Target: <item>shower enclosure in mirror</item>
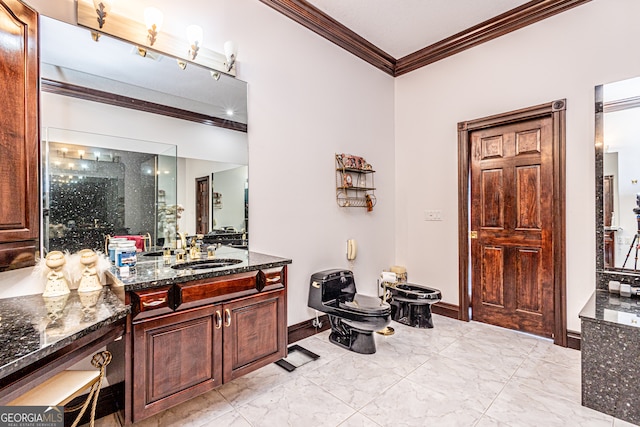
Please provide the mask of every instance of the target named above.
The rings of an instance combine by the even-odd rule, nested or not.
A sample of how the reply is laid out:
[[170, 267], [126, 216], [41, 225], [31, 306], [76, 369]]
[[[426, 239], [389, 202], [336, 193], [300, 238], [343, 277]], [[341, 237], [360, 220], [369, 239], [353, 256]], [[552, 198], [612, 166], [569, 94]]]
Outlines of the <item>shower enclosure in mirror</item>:
[[104, 250], [105, 236], [146, 236], [152, 245], [170, 244], [175, 241], [179, 208], [176, 201], [176, 146], [164, 144], [59, 129], [47, 128], [44, 132], [42, 187], [43, 201], [43, 246], [45, 251], [60, 250], [73, 252], [86, 248]]
[[625, 276], [624, 281], [636, 280], [635, 275], [640, 275], [640, 170], [637, 165], [640, 154], [640, 132], [637, 127], [640, 122], [640, 78], [635, 78], [596, 87], [596, 188], [597, 208], [596, 229], [598, 254], [597, 258], [598, 282], [599, 287], [606, 287], [608, 280], [620, 279], [620, 275]]

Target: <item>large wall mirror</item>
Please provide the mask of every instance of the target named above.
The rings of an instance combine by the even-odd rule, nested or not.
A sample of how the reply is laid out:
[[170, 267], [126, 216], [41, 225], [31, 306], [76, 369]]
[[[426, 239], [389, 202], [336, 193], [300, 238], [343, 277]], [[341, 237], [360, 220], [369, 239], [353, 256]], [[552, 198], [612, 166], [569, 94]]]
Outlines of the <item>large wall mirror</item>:
[[640, 121], [640, 77], [596, 87], [596, 181], [597, 215], [596, 222], [598, 287], [606, 289], [609, 280], [620, 280], [626, 283], [634, 283], [640, 280], [640, 170], [637, 166], [640, 155], [640, 132], [637, 125]]
[[[122, 137], [126, 129], [113, 129], [116, 136], [59, 128], [42, 130], [50, 137], [42, 144], [57, 156], [65, 146], [88, 153], [86, 157], [94, 156], [93, 152], [117, 153], [119, 161], [108, 164], [103, 159], [86, 165], [101, 168], [79, 179], [51, 162], [43, 172], [44, 219], [43, 248], [77, 250], [64, 237], [70, 228], [89, 227], [93, 234], [104, 228], [116, 233], [151, 234], [153, 245], [175, 241], [175, 231], [216, 236], [216, 241], [248, 248], [248, 162], [247, 123], [247, 84], [238, 79], [191, 63], [181, 67], [175, 59], [155, 52], [141, 50], [135, 46], [104, 34], [95, 42], [89, 30], [41, 15], [40, 31], [42, 106], [42, 121], [46, 124], [57, 111], [61, 99], [69, 97], [100, 103], [111, 108], [129, 108], [195, 122], [195, 126], [217, 129], [215, 136], [195, 144], [190, 133], [155, 146], [156, 141]], [[92, 190], [84, 195], [93, 200], [131, 200], [131, 206], [118, 206], [130, 220], [127, 224], [122, 217], [90, 211], [75, 213], [73, 219], [62, 210], [53, 208], [61, 205], [56, 198], [77, 195], [81, 188]], [[175, 152], [174, 194], [170, 203], [181, 211], [174, 227], [161, 224], [160, 206], [169, 202], [158, 198], [169, 190], [159, 191], [159, 178], [145, 175], [152, 163], [154, 175], [165, 170], [157, 164], [165, 159], [165, 149]], [[146, 196], [123, 198], [133, 183], [128, 184], [124, 177], [130, 175], [130, 169], [141, 175], [135, 179]], [[84, 199], [74, 200], [74, 211], [82, 208]], [[157, 124], [139, 122], [135, 128], [153, 127]], [[61, 216], [49, 223], [51, 213]], [[126, 212], [146, 213], [138, 216], [127, 215]], [[154, 221], [148, 224], [141, 222], [143, 218]], [[70, 110], [69, 115], [83, 113]], [[91, 117], [98, 122], [104, 117]], [[167, 148], [166, 142], [175, 147]]]

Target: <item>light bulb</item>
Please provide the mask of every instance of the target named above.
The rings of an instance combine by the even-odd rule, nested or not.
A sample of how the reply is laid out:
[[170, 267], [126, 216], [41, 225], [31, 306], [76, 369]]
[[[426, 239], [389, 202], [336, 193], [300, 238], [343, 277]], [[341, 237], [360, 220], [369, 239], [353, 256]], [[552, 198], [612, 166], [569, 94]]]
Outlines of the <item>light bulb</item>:
[[199, 49], [202, 44], [203, 40], [203, 30], [200, 26], [194, 25], [189, 25], [187, 28], [187, 39], [189, 43], [190, 47], [189, 53], [194, 61], [198, 53]]
[[163, 22], [163, 13], [158, 9], [154, 7], [147, 7], [144, 11], [144, 18], [148, 33], [148, 39], [151, 46], [155, 43], [157, 36], [161, 29]]
[[224, 50], [227, 63], [226, 62], [227, 71], [230, 71], [233, 67], [236, 61], [238, 48], [236, 43], [230, 40], [224, 43]]

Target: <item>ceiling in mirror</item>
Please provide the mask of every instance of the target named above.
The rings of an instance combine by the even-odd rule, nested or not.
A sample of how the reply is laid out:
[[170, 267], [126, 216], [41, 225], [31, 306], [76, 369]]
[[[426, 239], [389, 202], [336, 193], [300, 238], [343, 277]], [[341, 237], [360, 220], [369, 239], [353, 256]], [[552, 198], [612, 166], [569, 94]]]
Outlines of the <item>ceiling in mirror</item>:
[[145, 56], [141, 56], [136, 46], [104, 35], [96, 43], [88, 30], [42, 16], [40, 25], [42, 33], [48, 35], [41, 38], [41, 73], [43, 78], [90, 88], [202, 114], [247, 125], [247, 91], [245, 82], [224, 74], [213, 75], [209, 69], [191, 63], [184, 69], [180, 68], [175, 59], [150, 51]]

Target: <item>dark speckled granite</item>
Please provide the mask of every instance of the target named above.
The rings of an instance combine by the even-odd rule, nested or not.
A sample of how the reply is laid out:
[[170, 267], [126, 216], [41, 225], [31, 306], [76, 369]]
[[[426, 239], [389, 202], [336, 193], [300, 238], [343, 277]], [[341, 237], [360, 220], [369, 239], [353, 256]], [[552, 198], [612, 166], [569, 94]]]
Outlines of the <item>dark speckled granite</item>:
[[108, 287], [100, 291], [78, 294], [75, 290], [65, 297], [45, 298], [40, 295], [30, 295], [4, 299], [0, 299], [0, 367], [0, 380], [17, 371], [68, 345], [75, 340], [127, 316], [130, 310]]
[[640, 394], [640, 372], [638, 365], [640, 358], [640, 298], [625, 298], [605, 291], [597, 290], [580, 313], [581, 323], [582, 391], [582, 405], [636, 424], [640, 424], [640, 406], [637, 401]]
[[[162, 257], [146, 257], [140, 254], [134, 272], [126, 276], [122, 276], [116, 267], [111, 268], [110, 273], [116, 286], [124, 286], [124, 291], [134, 291], [179, 283], [206, 278], [224, 276], [239, 273], [284, 266], [293, 262], [288, 259], [252, 252], [245, 250], [227, 247], [221, 247], [216, 252], [216, 258], [226, 258], [241, 259], [240, 263], [220, 268], [196, 270], [189, 269], [179, 270], [171, 268], [171, 264], [176, 264], [175, 257], [171, 258], [170, 265], [165, 265]], [[206, 259], [206, 254], [203, 254], [203, 259]]]

